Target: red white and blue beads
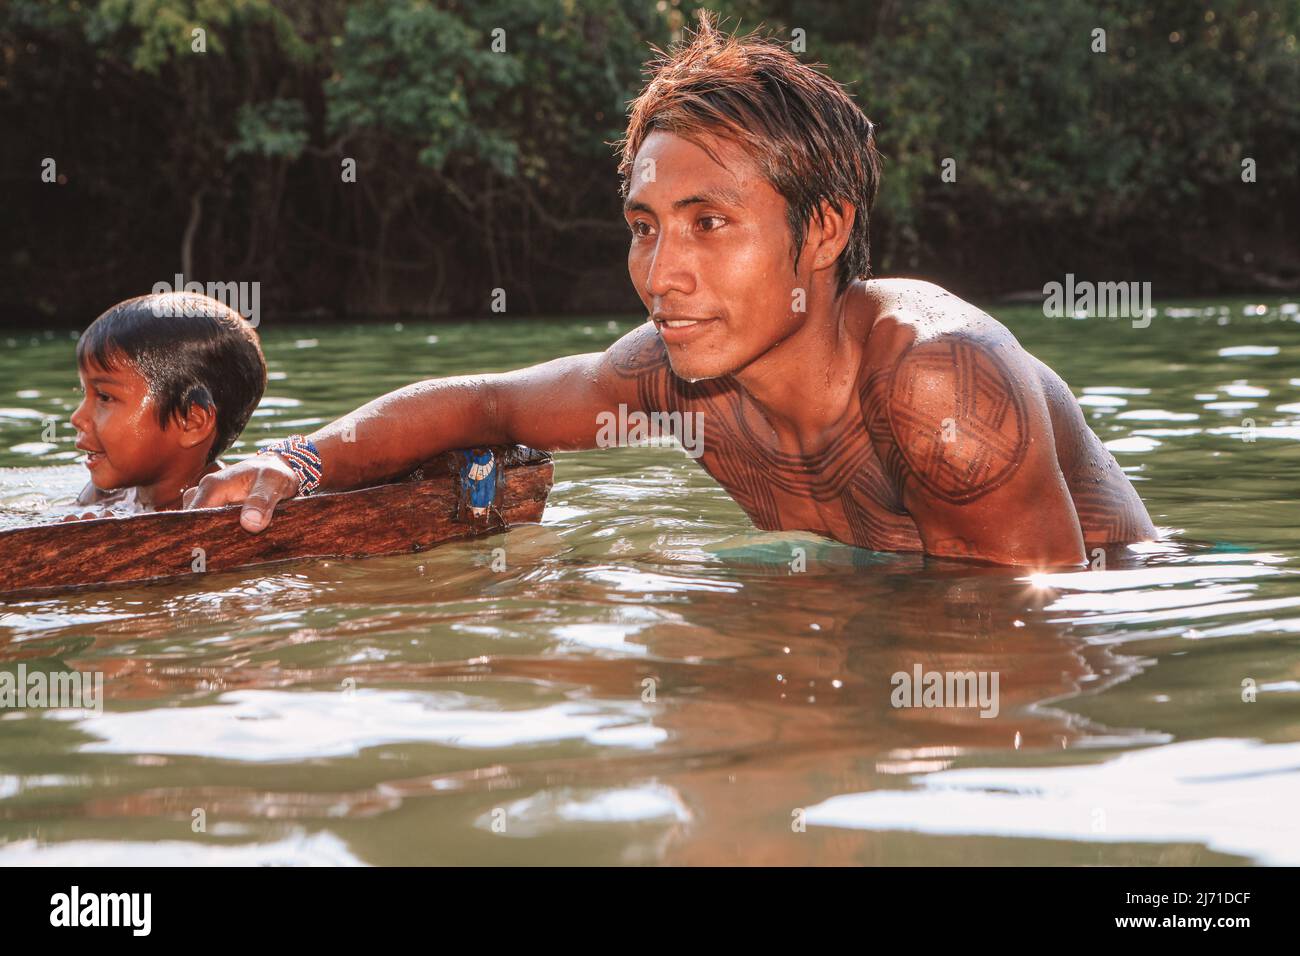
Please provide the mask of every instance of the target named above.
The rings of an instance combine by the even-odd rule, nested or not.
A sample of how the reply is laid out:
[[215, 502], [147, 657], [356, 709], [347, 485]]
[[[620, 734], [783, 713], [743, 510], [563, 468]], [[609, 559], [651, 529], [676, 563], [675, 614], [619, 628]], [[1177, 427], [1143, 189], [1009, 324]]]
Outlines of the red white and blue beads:
[[321, 482], [323, 463], [314, 443], [300, 435], [291, 435], [286, 439], [275, 442], [259, 450], [259, 454], [277, 453], [288, 465], [299, 479], [299, 496], [309, 496], [317, 490]]

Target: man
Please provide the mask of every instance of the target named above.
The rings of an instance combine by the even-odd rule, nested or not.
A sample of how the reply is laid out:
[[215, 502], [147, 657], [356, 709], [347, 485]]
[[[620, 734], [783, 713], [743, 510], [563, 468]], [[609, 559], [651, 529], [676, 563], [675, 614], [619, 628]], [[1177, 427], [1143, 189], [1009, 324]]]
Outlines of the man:
[[[1082, 565], [1093, 548], [1151, 539], [1156, 530], [1131, 484], [1088, 426], [1067, 386], [988, 315], [928, 282], [869, 279], [869, 224], [880, 171], [870, 123], [840, 86], [772, 41], [724, 35], [704, 18], [696, 35], [653, 63], [653, 78], [632, 105], [620, 166], [630, 238], [629, 273], [651, 319], [601, 353], [565, 357], [516, 372], [425, 381], [383, 396], [309, 437], [323, 488], [347, 488], [398, 473], [446, 449], [507, 442], [552, 450], [596, 448], [601, 419], [618, 410], [704, 416], [702, 463], [762, 529], [806, 529], [856, 546], [1038, 567]], [[265, 527], [277, 502], [298, 492], [302, 474], [292, 456], [260, 455], [201, 481], [190, 507], [243, 502], [242, 525], [251, 532]]]

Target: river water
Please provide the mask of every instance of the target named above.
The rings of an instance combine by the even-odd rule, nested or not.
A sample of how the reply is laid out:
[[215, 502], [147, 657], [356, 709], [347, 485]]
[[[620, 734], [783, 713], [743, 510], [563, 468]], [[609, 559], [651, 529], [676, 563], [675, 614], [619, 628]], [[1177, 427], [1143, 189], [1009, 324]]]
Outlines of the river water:
[[[993, 308], [1028, 348], [1067, 378], [1092, 425], [1130, 474], [1168, 540], [1100, 570], [1044, 575], [861, 551], [803, 534], [763, 534], [680, 448], [649, 447], [557, 454], [555, 484], [542, 524], [414, 555], [356, 561], [314, 561], [172, 583], [0, 602], [0, 670], [102, 672], [104, 712], [0, 708], [0, 863], [531, 864], [1300, 864], [1300, 316], [1286, 299], [1268, 298], [1163, 303], [1149, 329], [1110, 319], [1046, 319], [1039, 308]], [[636, 318], [278, 325], [272, 316], [260, 326], [272, 381], [241, 446], [316, 426], [391, 388], [425, 377], [512, 368], [572, 352], [599, 350], [635, 325]], [[77, 402], [73, 331], [0, 331], [0, 497], [9, 521], [69, 498], [85, 480], [65, 420]], [[894, 675], [917, 671], [998, 675], [996, 715], [991, 708], [898, 706]], [[41, 424], [51, 415], [64, 422], [46, 443]], [[505, 548], [506, 569], [493, 570], [493, 549]]]

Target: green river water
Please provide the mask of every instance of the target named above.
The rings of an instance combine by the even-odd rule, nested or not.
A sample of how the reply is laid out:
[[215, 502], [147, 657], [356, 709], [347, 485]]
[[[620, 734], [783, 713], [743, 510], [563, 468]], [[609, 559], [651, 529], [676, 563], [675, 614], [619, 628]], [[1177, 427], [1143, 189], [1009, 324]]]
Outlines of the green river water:
[[[169, 583], [0, 602], [0, 668], [105, 673], [104, 711], [0, 709], [0, 863], [502, 864], [1300, 864], [1300, 316], [1284, 298], [1165, 303], [1148, 329], [1109, 319], [1046, 319], [1039, 308], [994, 307], [1030, 351], [1063, 374], [1170, 539], [1114, 569], [1043, 575], [866, 552], [803, 535], [762, 533], [680, 448], [649, 447], [557, 454], [554, 487], [542, 524], [417, 554], [357, 561], [315, 561]], [[235, 458], [259, 441], [312, 428], [387, 390], [424, 377], [513, 368], [573, 352], [602, 350], [638, 318], [284, 325], [269, 316], [260, 327], [272, 381]], [[0, 502], [12, 516], [68, 499], [85, 481], [66, 419], [77, 402], [73, 331], [0, 331]], [[894, 708], [891, 674], [924, 670], [997, 672], [1001, 699], [995, 718], [971, 708]], [[53, 443], [41, 438], [47, 416], [61, 420]], [[795, 547], [807, 551], [806, 571], [791, 571]], [[506, 570], [492, 570], [493, 548], [505, 548]]]

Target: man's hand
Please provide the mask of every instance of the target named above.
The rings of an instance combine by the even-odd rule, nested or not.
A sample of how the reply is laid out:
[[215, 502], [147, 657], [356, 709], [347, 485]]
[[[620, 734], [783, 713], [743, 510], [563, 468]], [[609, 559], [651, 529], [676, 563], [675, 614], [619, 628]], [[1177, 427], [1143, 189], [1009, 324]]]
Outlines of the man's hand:
[[232, 503], [243, 503], [240, 522], [245, 530], [257, 534], [270, 523], [273, 512], [279, 501], [297, 496], [299, 486], [297, 476], [278, 454], [259, 454], [202, 478], [197, 486], [186, 491], [182, 497], [185, 509], [220, 507]]

